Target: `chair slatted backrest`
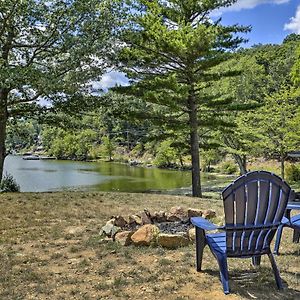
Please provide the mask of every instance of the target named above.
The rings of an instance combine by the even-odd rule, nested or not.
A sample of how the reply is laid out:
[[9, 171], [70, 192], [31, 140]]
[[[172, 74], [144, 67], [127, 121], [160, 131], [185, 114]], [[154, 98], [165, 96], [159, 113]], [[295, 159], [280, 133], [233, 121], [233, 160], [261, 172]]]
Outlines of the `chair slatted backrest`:
[[281, 221], [284, 214], [291, 190], [288, 184], [276, 175], [265, 171], [255, 171], [246, 174], [240, 177], [227, 187], [222, 193], [224, 204], [227, 255], [236, 257], [241, 256], [249, 257], [258, 254], [268, 253], [270, 250], [270, 244]]

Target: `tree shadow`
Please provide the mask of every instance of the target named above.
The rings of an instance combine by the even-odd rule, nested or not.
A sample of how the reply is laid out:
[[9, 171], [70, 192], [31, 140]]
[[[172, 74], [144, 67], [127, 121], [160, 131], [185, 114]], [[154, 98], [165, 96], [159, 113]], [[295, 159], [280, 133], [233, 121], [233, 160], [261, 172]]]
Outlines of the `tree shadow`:
[[[230, 292], [239, 296], [244, 299], [252, 299], [267, 300], [272, 299], [276, 300], [289, 299], [300, 299], [300, 291], [289, 287], [287, 282], [282, 279], [284, 290], [278, 290], [276, 284], [274, 275], [271, 268], [260, 266], [261, 267], [245, 270], [241, 270], [235, 269], [229, 270], [229, 276]], [[219, 277], [219, 270], [206, 269], [202, 271], [212, 276]]]

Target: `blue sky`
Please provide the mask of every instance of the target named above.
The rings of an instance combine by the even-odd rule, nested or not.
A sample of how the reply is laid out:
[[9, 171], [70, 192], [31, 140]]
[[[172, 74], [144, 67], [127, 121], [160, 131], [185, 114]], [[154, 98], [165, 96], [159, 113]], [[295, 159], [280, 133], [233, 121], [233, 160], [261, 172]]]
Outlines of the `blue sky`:
[[[280, 44], [287, 35], [293, 33], [300, 34], [300, 0], [238, 0], [233, 6], [214, 12], [212, 18], [217, 18], [221, 17], [223, 25], [231, 25], [237, 23], [241, 25], [252, 25], [252, 31], [244, 36], [250, 41], [243, 47], [250, 47], [255, 44], [269, 44]], [[115, 86], [116, 84], [123, 85], [128, 84], [128, 81], [124, 74], [113, 71], [112, 72], [105, 74], [100, 82], [95, 83], [95, 88], [102, 88], [106, 90], [107, 88]]]
[[222, 23], [228, 25], [237, 23], [243, 25], [252, 25], [252, 31], [245, 36], [249, 39], [249, 43], [244, 46], [248, 47], [259, 43], [264, 44], [271, 43], [276, 44], [281, 43], [286, 36], [291, 33], [296, 33], [300, 34], [300, 0], [239, 0], [237, 3], [230, 7], [219, 11], [215, 13], [215, 16], [220, 16], [222, 19]]

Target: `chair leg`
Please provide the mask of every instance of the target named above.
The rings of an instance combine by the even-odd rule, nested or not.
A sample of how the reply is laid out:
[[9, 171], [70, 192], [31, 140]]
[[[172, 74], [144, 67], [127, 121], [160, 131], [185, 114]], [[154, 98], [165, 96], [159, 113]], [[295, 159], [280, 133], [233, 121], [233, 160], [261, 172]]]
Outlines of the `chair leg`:
[[269, 253], [268, 256], [270, 260], [273, 270], [277, 286], [279, 290], [283, 289], [282, 281], [280, 275], [275, 259], [272, 253]]
[[273, 253], [277, 255], [279, 255], [279, 248], [281, 240], [283, 228], [283, 225], [280, 225], [278, 228], [276, 238], [274, 249], [274, 252]]
[[260, 266], [261, 260], [261, 256], [253, 256], [252, 258], [252, 262], [253, 266]]
[[294, 229], [293, 236], [293, 243], [299, 243], [300, 237], [300, 229]]
[[205, 233], [203, 229], [196, 227], [196, 269], [199, 273], [201, 271], [203, 254], [203, 251], [206, 244], [205, 237]]
[[223, 286], [223, 290], [225, 294], [229, 294], [230, 293], [229, 282], [229, 277], [227, 261], [227, 257], [221, 256], [223, 257], [217, 257], [218, 262], [220, 271], [220, 278]]

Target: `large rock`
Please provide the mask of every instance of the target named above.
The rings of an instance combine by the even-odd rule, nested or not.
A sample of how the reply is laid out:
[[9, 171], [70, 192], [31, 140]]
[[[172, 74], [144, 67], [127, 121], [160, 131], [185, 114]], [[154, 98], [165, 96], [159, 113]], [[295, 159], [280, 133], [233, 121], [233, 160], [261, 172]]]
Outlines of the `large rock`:
[[153, 216], [152, 217], [153, 221], [159, 223], [165, 222], [167, 221], [167, 217], [165, 212], [164, 211], [160, 211], [158, 212], [154, 212]]
[[116, 233], [115, 237], [115, 241], [119, 243], [124, 246], [130, 245], [132, 242], [131, 238], [134, 232], [132, 231], [124, 231]]
[[185, 246], [189, 244], [189, 240], [185, 233], [171, 234], [160, 233], [157, 238], [157, 244], [161, 246], [166, 248], [173, 249], [183, 246]]
[[148, 246], [151, 244], [155, 243], [157, 235], [160, 233], [159, 229], [157, 226], [150, 224], [146, 224], [148, 225], [144, 225], [137, 230], [131, 237], [132, 243], [138, 246], [140, 245], [144, 246]]
[[187, 218], [187, 213], [182, 207], [178, 206], [176, 207], [172, 207], [170, 210], [169, 214], [167, 216], [167, 221], [171, 222], [178, 221], [186, 220]]
[[204, 210], [202, 214], [202, 218], [203, 217], [206, 219], [210, 219], [215, 217], [216, 216], [216, 212], [213, 210], [207, 209], [209, 210]]
[[195, 217], [201, 217], [202, 215], [202, 210], [197, 209], [189, 208], [187, 212], [188, 214], [188, 218]]
[[114, 237], [116, 233], [120, 231], [121, 229], [121, 228], [114, 225], [115, 220], [114, 218], [110, 220], [109, 220], [101, 229], [99, 234], [102, 235], [104, 234], [109, 237]]

